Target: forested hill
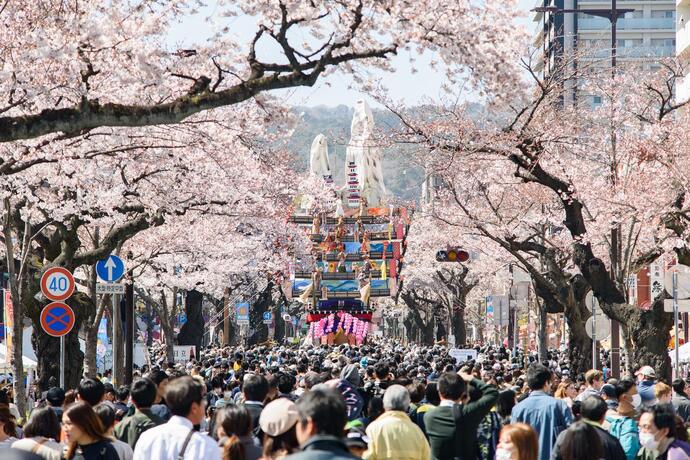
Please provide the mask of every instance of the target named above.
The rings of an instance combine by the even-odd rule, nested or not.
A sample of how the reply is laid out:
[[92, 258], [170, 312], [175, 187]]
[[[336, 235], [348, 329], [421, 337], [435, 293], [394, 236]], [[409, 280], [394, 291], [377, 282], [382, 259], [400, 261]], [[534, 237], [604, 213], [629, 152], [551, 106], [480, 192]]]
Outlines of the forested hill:
[[[350, 137], [350, 126], [353, 114], [353, 109], [343, 105], [333, 107], [320, 106], [314, 107], [295, 107], [294, 112], [301, 118], [289, 142], [289, 148], [299, 156], [301, 164], [297, 165], [297, 169], [308, 169], [311, 143], [317, 134], [324, 134], [328, 140], [330, 162], [337, 186], [344, 186], [346, 147]], [[384, 179], [388, 193], [404, 200], [418, 200], [421, 193], [421, 186], [424, 176], [422, 169], [415, 164], [413, 150], [408, 146], [391, 146], [382, 149]], [[372, 109], [376, 127], [385, 131], [389, 131], [399, 126], [399, 120], [390, 112]]]

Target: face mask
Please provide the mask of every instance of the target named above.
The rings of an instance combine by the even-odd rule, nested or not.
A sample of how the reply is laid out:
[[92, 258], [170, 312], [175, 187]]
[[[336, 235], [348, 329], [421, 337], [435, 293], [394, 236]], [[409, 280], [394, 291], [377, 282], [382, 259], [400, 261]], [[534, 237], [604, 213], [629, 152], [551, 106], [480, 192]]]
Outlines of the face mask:
[[632, 403], [633, 407], [637, 409], [638, 408], [642, 405], [641, 396], [638, 394], [636, 394], [632, 396]]
[[495, 455], [495, 460], [511, 460], [512, 458], [512, 454], [506, 449], [502, 447], [498, 447], [496, 450]]
[[229, 400], [231, 400], [232, 396], [232, 392], [231, 391], [228, 391], [224, 392], [224, 399]]
[[639, 433], [640, 444], [644, 447], [649, 450], [657, 450], [659, 442], [655, 440], [655, 436], [650, 433]]

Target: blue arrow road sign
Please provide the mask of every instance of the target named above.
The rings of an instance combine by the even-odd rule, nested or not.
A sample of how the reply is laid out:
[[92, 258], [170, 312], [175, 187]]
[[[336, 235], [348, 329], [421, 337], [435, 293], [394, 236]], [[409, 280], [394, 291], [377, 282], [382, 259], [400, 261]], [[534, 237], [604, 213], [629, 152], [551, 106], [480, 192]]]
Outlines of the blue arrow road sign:
[[266, 321], [271, 321], [272, 319], [272, 312], [268, 311], [267, 311], [263, 313], [263, 320]]
[[105, 259], [99, 260], [96, 264], [96, 269], [98, 277], [105, 282], [111, 283], [116, 282], [124, 276], [125, 268], [123, 261], [118, 256], [110, 255]]

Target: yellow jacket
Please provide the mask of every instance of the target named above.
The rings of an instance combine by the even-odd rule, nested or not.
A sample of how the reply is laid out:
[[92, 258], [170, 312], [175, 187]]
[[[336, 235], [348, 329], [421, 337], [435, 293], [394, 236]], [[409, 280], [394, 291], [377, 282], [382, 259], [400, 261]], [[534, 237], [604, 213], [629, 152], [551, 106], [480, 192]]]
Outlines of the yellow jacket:
[[369, 439], [368, 449], [362, 457], [366, 460], [383, 460], [387, 459], [404, 460], [428, 460], [430, 456], [430, 447], [423, 433], [417, 425], [413, 423], [405, 413], [400, 411], [386, 411], [367, 427], [366, 432]]

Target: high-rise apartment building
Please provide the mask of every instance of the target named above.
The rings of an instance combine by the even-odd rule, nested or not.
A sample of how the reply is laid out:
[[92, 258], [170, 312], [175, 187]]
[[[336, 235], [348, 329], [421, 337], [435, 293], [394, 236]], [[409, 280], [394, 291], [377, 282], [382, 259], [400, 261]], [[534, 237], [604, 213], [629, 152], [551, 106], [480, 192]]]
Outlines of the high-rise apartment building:
[[[680, 60], [684, 63], [686, 68], [690, 65], [690, 0], [677, 0], [676, 5], [677, 10], [676, 41], [676, 53]], [[679, 101], [683, 101], [690, 98], [690, 77], [685, 77], [677, 84], [676, 91], [676, 96]]]
[[[617, 54], [620, 62], [635, 63], [642, 70], [652, 71], [658, 69], [657, 58], [674, 56], [676, 44], [676, 4], [688, 4], [687, 8], [690, 13], [690, 0], [617, 0], [617, 9], [635, 9], [617, 21]], [[534, 18], [536, 24], [534, 45], [540, 50], [538, 69], [547, 74], [553, 70], [561, 55], [583, 50], [589, 59], [601, 59], [604, 65], [611, 51], [611, 25], [608, 19], [587, 14], [579, 13], [552, 14], [553, 13], [535, 13]], [[555, 7], [559, 9], [598, 9], [607, 10], [611, 8], [611, 0], [537, 0], [535, 7]], [[593, 104], [599, 103], [597, 96], [593, 96]]]

